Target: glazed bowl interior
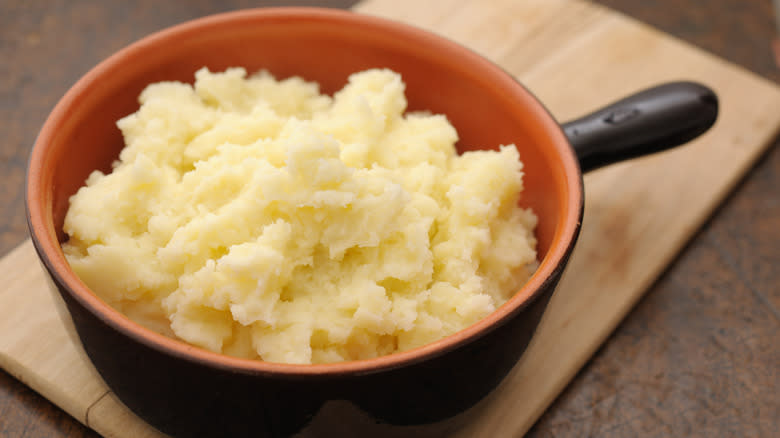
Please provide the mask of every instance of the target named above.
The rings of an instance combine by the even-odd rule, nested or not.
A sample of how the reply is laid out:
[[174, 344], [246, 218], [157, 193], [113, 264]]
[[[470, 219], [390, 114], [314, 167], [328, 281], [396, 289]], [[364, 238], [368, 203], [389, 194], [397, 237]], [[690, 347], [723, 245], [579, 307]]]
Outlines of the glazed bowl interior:
[[69, 200], [95, 168], [108, 172], [124, 143], [115, 122], [138, 109], [138, 95], [148, 83], [175, 80], [192, 83], [195, 71], [204, 66], [216, 72], [235, 65], [245, 67], [250, 73], [265, 68], [278, 78], [297, 76], [320, 83], [322, 92], [331, 93], [341, 88], [351, 73], [376, 67], [392, 69], [402, 74], [410, 110], [425, 110], [445, 114], [459, 132], [458, 150], [497, 149], [500, 144], [516, 143], [524, 163], [525, 185], [521, 205], [532, 208], [539, 217], [537, 236], [540, 267], [529, 283], [506, 304], [480, 323], [434, 344], [387, 357], [344, 364], [306, 366], [324, 373], [331, 369], [364, 369], [416, 359], [462, 342], [518, 310], [561, 266], [575, 237], [582, 203], [581, 180], [575, 157], [558, 125], [533, 96], [498, 67], [454, 43], [407, 26], [375, 18], [345, 12], [292, 8], [222, 14], [181, 25], [143, 39], [114, 55], [86, 74], [59, 102], [42, 129], [31, 156], [27, 187], [28, 216], [34, 241], [45, 265], [76, 299], [102, 319], [144, 342], [226, 364], [283, 371], [300, 367], [221, 357], [162, 337], [128, 321], [96, 298], [68, 267], [59, 244], [67, 238], [61, 231]]

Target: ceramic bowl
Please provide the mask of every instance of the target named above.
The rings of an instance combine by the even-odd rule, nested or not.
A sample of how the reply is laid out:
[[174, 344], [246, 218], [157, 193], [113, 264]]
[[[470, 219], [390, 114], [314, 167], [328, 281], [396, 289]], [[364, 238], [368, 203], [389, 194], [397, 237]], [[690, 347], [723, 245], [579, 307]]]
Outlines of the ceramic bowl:
[[[27, 204], [30, 233], [43, 266], [66, 305], [86, 353], [107, 384], [125, 405], [161, 431], [177, 436], [286, 436], [302, 428], [327, 400], [348, 400], [379, 421], [395, 424], [419, 424], [447, 418], [470, 407], [496, 387], [522, 355], [559, 280], [576, 241], [583, 211], [583, 186], [578, 154], [588, 168], [684, 142], [707, 129], [717, 113], [717, 101], [708, 89], [694, 84], [675, 84], [646, 93], [629, 108], [617, 106], [562, 127], [530, 92], [495, 64], [448, 40], [403, 24], [349, 12], [303, 8], [243, 10], [204, 18], [163, 30], [128, 46], [96, 66], [77, 82], [56, 105], [41, 130], [31, 154], [27, 178]], [[62, 227], [69, 200], [94, 169], [109, 170], [124, 143], [115, 122], [138, 108], [137, 97], [146, 84], [164, 80], [191, 81], [196, 70], [205, 65], [215, 72], [233, 66], [244, 66], [250, 72], [265, 68], [278, 77], [299, 76], [319, 82], [324, 93], [341, 89], [350, 73], [374, 67], [390, 68], [403, 74], [410, 109], [444, 113], [459, 131], [461, 152], [475, 145], [517, 144], [525, 166], [525, 189], [521, 205], [532, 208], [538, 216], [538, 271], [508, 302], [480, 322], [437, 342], [411, 350], [374, 359], [322, 365], [290, 365], [234, 358], [216, 354], [152, 332], [128, 320], [97, 297], [70, 269], [60, 246], [65, 238]], [[679, 98], [670, 105], [669, 95]]]

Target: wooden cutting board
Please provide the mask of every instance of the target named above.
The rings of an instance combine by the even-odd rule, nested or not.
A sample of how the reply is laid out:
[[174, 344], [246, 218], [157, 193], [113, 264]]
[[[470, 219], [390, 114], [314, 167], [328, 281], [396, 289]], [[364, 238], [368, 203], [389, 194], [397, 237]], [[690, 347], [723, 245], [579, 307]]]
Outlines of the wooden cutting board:
[[[721, 98], [721, 118], [709, 133], [684, 148], [599, 170], [586, 176], [586, 210], [583, 230], [567, 274], [555, 295], [529, 350], [501, 386], [473, 409], [447, 422], [415, 428], [397, 428], [375, 424], [347, 403], [337, 402], [327, 405], [300, 436], [436, 436], [485, 437], [522, 435], [537, 419], [775, 137], [780, 123], [780, 89], [767, 81], [617, 13], [580, 0], [432, 0], [366, 0], [355, 8], [360, 12], [397, 19], [440, 33], [473, 49], [501, 65], [528, 86], [561, 121], [569, 119], [637, 90], [667, 80], [690, 79], [710, 85]], [[0, 366], [99, 433], [117, 437], [154, 437], [162, 435], [130, 413], [102, 383], [81, 349], [59, 298], [50, 293], [29, 240], [0, 260]]]

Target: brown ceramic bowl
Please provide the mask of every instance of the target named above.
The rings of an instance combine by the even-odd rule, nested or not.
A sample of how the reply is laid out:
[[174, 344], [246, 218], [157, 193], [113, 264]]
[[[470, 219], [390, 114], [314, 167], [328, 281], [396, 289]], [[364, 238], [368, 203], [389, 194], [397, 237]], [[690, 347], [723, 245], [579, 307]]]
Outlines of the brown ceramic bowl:
[[[499, 67], [451, 41], [402, 24], [348, 12], [300, 8], [239, 11], [200, 19], [156, 33], [118, 52], [87, 73], [60, 100], [45, 123], [32, 150], [27, 177], [27, 203], [30, 232], [41, 261], [66, 304], [86, 352], [107, 384], [130, 409], [159, 429], [175, 436], [284, 436], [302, 428], [326, 400], [347, 399], [380, 421], [396, 424], [426, 423], [449, 417], [468, 408], [496, 387], [521, 356], [559, 279], [576, 240], [582, 216], [583, 194], [580, 160], [585, 169], [682, 143], [706, 130], [715, 120], [718, 102], [708, 89], [691, 83], [670, 84], [633, 97], [562, 128], [537, 99]], [[374, 359], [323, 365], [289, 365], [233, 358], [209, 352], [157, 334], [135, 324], [101, 301], [69, 268], [60, 246], [65, 238], [61, 229], [69, 200], [93, 169], [108, 170], [124, 144], [114, 122], [137, 109], [137, 96], [147, 84], [163, 80], [191, 81], [195, 71], [205, 65], [213, 71], [241, 65], [249, 70], [268, 69], [278, 77], [297, 75], [319, 82], [326, 93], [342, 87], [350, 73], [373, 67], [388, 67], [403, 74], [411, 111], [423, 109], [446, 114], [460, 134], [459, 150], [517, 143], [526, 171], [522, 204], [537, 212], [539, 269], [507, 303], [483, 320], [444, 339], [416, 349]]]

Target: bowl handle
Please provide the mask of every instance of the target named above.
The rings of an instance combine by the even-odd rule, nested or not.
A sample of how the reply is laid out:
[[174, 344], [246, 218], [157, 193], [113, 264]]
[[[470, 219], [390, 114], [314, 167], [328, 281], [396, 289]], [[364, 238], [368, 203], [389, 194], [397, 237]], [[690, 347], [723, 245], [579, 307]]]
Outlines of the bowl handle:
[[718, 113], [718, 99], [714, 92], [706, 86], [692, 82], [671, 82], [644, 90], [613, 103], [588, 115], [562, 125], [564, 131], [576, 153], [583, 173], [612, 163], [660, 151], [686, 143], [707, 131], [716, 121]]

